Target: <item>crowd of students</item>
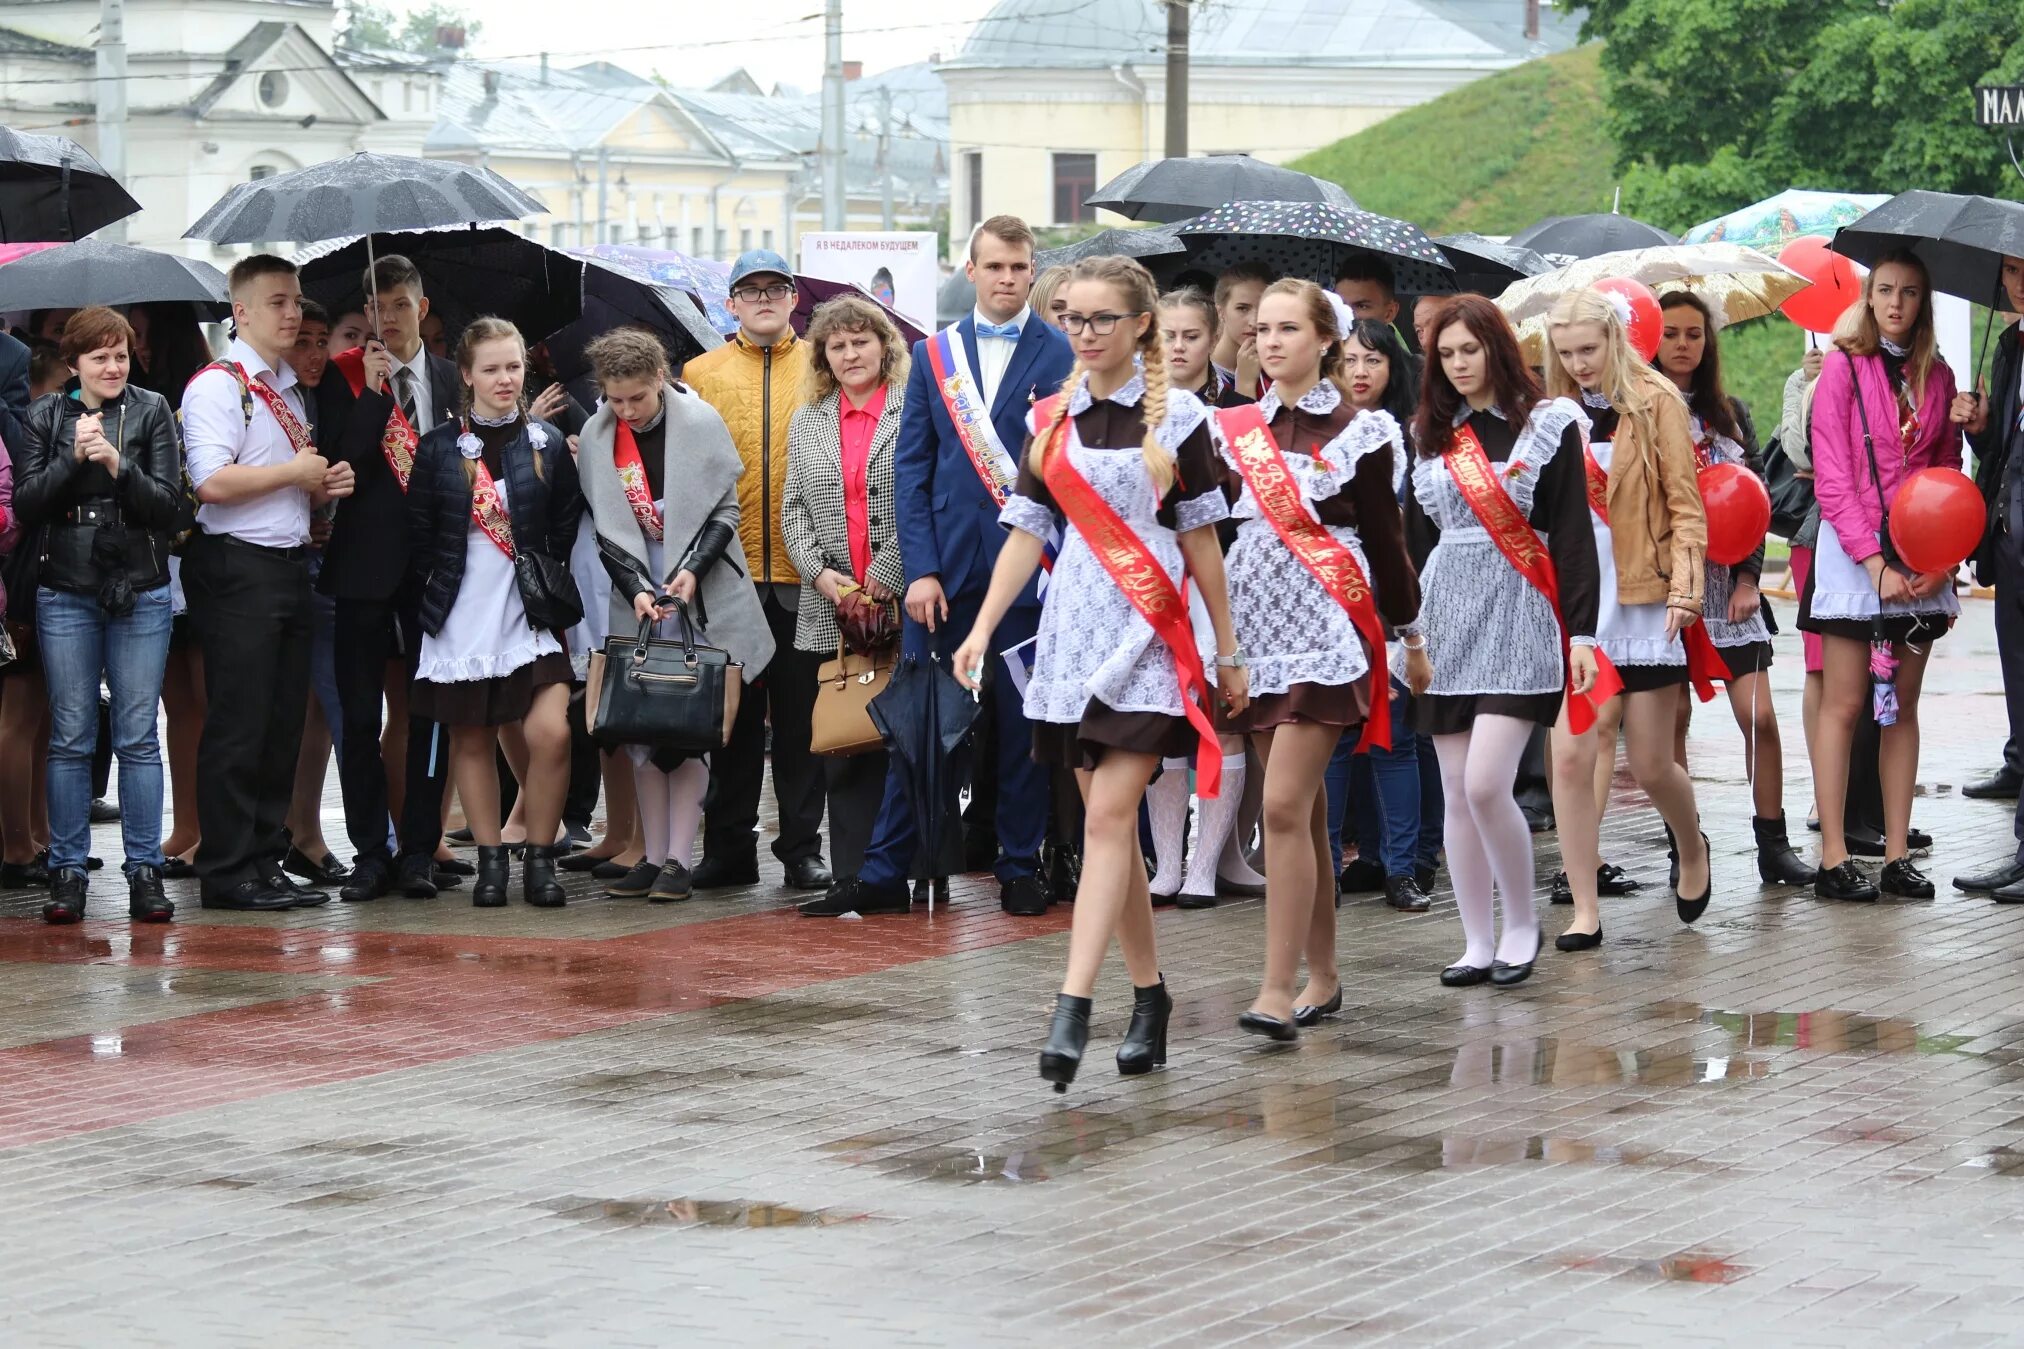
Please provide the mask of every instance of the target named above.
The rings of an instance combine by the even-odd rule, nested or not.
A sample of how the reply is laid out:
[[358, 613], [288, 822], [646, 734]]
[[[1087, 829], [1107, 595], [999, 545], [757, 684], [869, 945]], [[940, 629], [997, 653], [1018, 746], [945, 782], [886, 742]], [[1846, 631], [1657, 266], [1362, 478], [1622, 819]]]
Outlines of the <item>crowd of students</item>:
[[[118, 761], [129, 912], [143, 922], [173, 915], [161, 881], [193, 870], [205, 907], [274, 910], [462, 885], [482, 907], [508, 903], [513, 860], [527, 904], [564, 904], [556, 868], [593, 871], [616, 897], [667, 901], [759, 882], [759, 805], [770, 760], [780, 875], [810, 917], [905, 912], [959, 869], [990, 867], [1010, 915], [1075, 902], [1069, 958], [1040, 1070], [1061, 1087], [1079, 1070], [1102, 958], [1115, 936], [1135, 986], [1120, 1072], [1163, 1064], [1170, 1008], [1151, 910], [1266, 895], [1261, 987], [1241, 1027], [1287, 1041], [1341, 1007], [1334, 915], [1339, 890], [1380, 890], [1396, 910], [1422, 912], [1444, 859], [1461, 916], [1462, 948], [1441, 984], [1522, 984], [1541, 957], [1531, 831], [1516, 785], [1543, 741], [1563, 861], [1550, 896], [1573, 907], [1559, 951], [1603, 944], [1598, 896], [1638, 888], [1598, 847], [1618, 747], [1667, 827], [1677, 918], [1695, 923], [1718, 882], [1684, 750], [1691, 696], [1725, 684], [1749, 775], [1760, 879], [1844, 900], [1932, 896], [1909, 822], [1924, 664], [1958, 611], [1951, 574], [1912, 575], [1878, 544], [1883, 502], [1908, 472], [1961, 462], [1962, 431], [1986, 437], [1989, 414], [1938, 359], [1923, 268], [1909, 252], [1879, 263], [1824, 358], [1793, 373], [1779, 440], [1820, 501], [1794, 553], [1821, 861], [1803, 863], [1788, 834], [1762, 556], [1713, 564], [1697, 474], [1718, 463], [1761, 467], [1750, 411], [1723, 391], [1715, 310], [1689, 291], [1666, 295], [1657, 361], [1633, 351], [1620, 304], [1584, 289], [1554, 305], [1538, 369], [1495, 304], [1478, 295], [1418, 297], [1408, 349], [1389, 272], [1358, 259], [1329, 288], [1248, 265], [1162, 293], [1137, 261], [1099, 256], [1035, 277], [1032, 231], [1000, 215], [967, 244], [976, 311], [908, 351], [885, 311], [856, 296], [827, 302], [797, 336], [793, 273], [769, 251], [739, 257], [729, 281], [736, 336], [676, 374], [652, 333], [621, 328], [591, 344], [592, 386], [571, 393], [503, 319], [470, 322], [447, 359], [428, 349], [426, 280], [398, 255], [374, 263], [360, 312], [333, 317], [303, 300], [293, 266], [262, 254], [232, 269], [234, 337], [222, 360], [170, 366], [162, 316], [94, 308], [66, 316], [39, 395], [1, 428], [14, 471], [0, 480], [17, 659], [0, 677], [5, 886], [47, 884], [52, 924], [86, 913], [97, 742]], [[819, 663], [855, 643], [943, 663], [982, 698], [971, 777], [925, 808], [952, 845], [924, 857], [909, 780], [883, 752], [825, 759], [810, 744]], [[745, 666], [748, 689], [725, 747], [706, 756], [588, 742], [580, 705], [586, 658], [612, 633], [671, 623], [680, 609]], [[334, 742], [354, 863], [330, 856], [315, 811]], [[166, 702], [177, 809], [166, 845], [155, 707]], [[1888, 661], [1897, 715], [1877, 732], [1869, 713], [1875, 662]], [[1847, 810], [1867, 778], [1881, 800], [1873, 837]], [[453, 801], [478, 852], [460, 863], [443, 831]], [[607, 831], [592, 847], [584, 829], [601, 782]], [[1874, 881], [1849, 853], [1884, 856]]]

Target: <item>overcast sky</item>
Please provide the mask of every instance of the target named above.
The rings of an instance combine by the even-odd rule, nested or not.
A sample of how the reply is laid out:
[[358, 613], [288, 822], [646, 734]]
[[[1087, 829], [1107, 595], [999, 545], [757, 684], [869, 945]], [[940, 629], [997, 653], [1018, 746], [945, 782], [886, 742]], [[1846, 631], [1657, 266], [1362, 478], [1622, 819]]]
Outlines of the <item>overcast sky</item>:
[[[483, 25], [473, 54], [490, 58], [531, 57], [546, 49], [560, 66], [604, 58], [643, 74], [658, 72], [677, 85], [704, 86], [742, 65], [766, 87], [781, 81], [810, 91], [820, 86], [823, 51], [823, 0], [676, 0], [671, 6], [646, 0], [492, 0], [465, 6]], [[992, 7], [992, 0], [844, 0], [844, 59], [863, 61], [867, 74], [923, 59], [936, 52], [951, 56], [970, 27]], [[410, 0], [392, 0], [391, 8], [401, 12], [421, 7]]]

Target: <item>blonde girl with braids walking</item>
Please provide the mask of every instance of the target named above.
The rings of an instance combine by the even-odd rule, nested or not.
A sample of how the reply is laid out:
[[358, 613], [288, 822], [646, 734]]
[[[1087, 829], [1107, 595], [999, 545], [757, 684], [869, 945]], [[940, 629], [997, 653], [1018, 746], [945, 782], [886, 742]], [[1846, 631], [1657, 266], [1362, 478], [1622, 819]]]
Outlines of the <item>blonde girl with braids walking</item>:
[[1206, 410], [1193, 394], [1169, 388], [1168, 365], [1156, 324], [1157, 290], [1143, 266], [1119, 256], [1082, 259], [1064, 283], [1062, 321], [1077, 360], [1061, 390], [1032, 409], [1017, 483], [999, 518], [1012, 533], [1001, 551], [975, 625], [954, 658], [958, 680], [975, 689], [994, 654], [993, 631], [1042, 561], [1044, 541], [1061, 521], [1066, 535], [1045, 598], [1023, 711], [1034, 724], [1034, 759], [1074, 770], [1085, 804], [1084, 856], [1065, 975], [1040, 1063], [1041, 1076], [1064, 1091], [1077, 1073], [1086, 1044], [1095, 982], [1114, 932], [1134, 985], [1133, 1016], [1117, 1057], [1120, 1074], [1139, 1074], [1164, 1064], [1171, 1002], [1159, 968], [1147, 879], [1137, 839], [1138, 813], [1148, 782], [1167, 755], [1195, 754], [1204, 798], [1217, 795], [1222, 757], [1210, 715], [1207, 675], [1183, 586], [1198, 585], [1212, 624], [1222, 706], [1238, 712], [1247, 704], [1247, 684], [1236, 646], [1215, 525], [1229, 515]]

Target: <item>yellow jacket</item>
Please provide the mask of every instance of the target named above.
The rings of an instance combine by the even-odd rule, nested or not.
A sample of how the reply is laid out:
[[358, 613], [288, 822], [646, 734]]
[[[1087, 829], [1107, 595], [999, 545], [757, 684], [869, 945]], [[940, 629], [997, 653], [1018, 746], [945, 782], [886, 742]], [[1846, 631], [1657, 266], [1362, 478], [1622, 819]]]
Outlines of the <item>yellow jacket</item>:
[[780, 522], [787, 475], [789, 423], [802, 398], [810, 362], [809, 349], [789, 331], [767, 349], [751, 344], [740, 334], [721, 347], [687, 362], [681, 378], [717, 410], [727, 426], [745, 469], [739, 480], [740, 534], [754, 582], [799, 586], [800, 578], [788, 552]]

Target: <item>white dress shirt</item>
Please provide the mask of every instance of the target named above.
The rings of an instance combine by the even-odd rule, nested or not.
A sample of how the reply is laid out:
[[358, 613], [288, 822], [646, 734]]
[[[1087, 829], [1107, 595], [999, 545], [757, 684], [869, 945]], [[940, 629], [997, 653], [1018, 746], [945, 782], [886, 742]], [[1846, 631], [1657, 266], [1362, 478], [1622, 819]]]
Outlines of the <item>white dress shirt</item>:
[[[230, 465], [269, 466], [289, 462], [297, 450], [263, 399], [254, 393], [249, 422], [237, 380], [227, 371], [210, 370], [193, 379], [183, 396], [182, 423], [187, 468], [192, 484], [199, 489], [215, 472]], [[291, 487], [232, 503], [201, 503], [195, 516], [200, 527], [208, 534], [229, 534], [247, 543], [276, 548], [301, 547], [309, 542], [310, 493]], [[294, 372], [284, 361], [278, 369], [269, 366], [250, 346], [235, 338], [223, 359], [241, 366], [251, 380], [260, 380], [276, 391], [306, 428], [305, 406]]]
[[414, 428], [418, 434], [425, 433], [436, 425], [432, 403], [432, 393], [427, 358], [426, 343], [418, 345], [412, 360], [404, 364], [396, 362], [389, 378], [393, 381], [390, 391], [396, 403], [400, 402], [400, 372], [404, 369], [411, 373], [415, 411]]
[[[995, 404], [999, 386], [1017, 345], [1017, 338], [985, 337], [980, 334], [977, 340], [977, 374], [986, 409]], [[1023, 335], [1024, 326], [1036, 320], [1029, 305], [1024, 307], [1008, 322], [1020, 324]], [[979, 325], [991, 322], [980, 310], [973, 310], [973, 321]]]

